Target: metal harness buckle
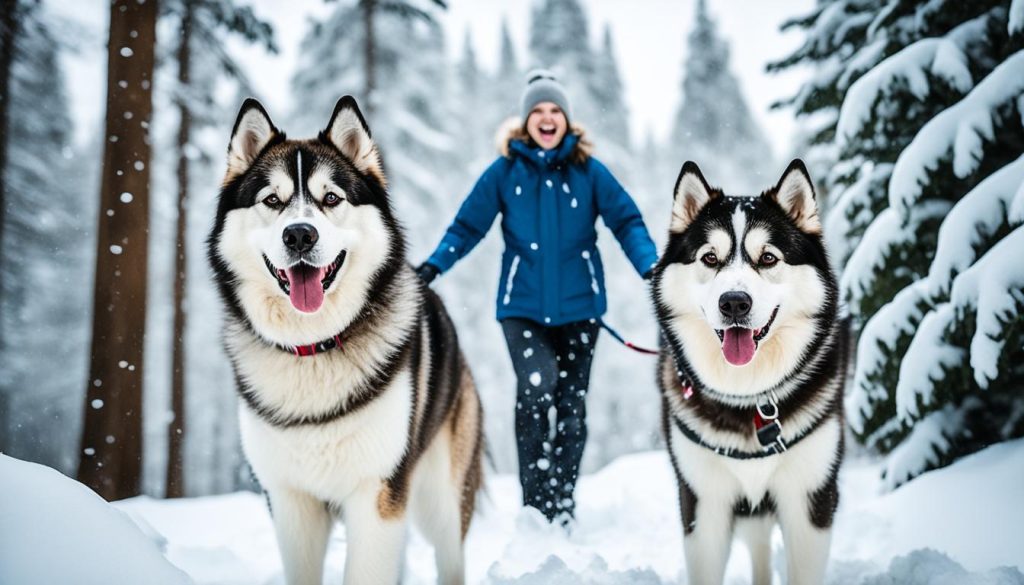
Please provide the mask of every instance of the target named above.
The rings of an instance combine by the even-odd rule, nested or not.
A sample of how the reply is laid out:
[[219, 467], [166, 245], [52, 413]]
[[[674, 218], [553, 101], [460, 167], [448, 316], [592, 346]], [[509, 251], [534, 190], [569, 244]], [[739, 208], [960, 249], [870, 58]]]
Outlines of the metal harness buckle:
[[756, 405], [756, 413], [754, 418], [755, 434], [758, 441], [764, 450], [773, 450], [776, 454], [788, 450], [782, 436], [782, 426], [779, 417], [778, 398], [773, 390], [768, 396], [768, 402], [764, 404], [760, 403]]

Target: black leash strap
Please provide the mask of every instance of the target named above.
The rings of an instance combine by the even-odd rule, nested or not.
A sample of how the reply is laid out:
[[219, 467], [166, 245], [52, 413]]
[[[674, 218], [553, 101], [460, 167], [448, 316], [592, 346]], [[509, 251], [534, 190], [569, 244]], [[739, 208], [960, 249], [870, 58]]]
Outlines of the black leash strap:
[[660, 353], [656, 350], [653, 350], [638, 346], [624, 339], [623, 336], [607, 324], [603, 319], [599, 319], [598, 321], [601, 327], [607, 331], [610, 335], [623, 345], [628, 348], [639, 353], [649, 355], [657, 355]]

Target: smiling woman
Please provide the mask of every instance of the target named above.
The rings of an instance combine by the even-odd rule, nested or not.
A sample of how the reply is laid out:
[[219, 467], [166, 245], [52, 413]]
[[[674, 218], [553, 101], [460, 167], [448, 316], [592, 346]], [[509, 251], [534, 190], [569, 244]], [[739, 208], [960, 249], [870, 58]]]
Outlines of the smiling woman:
[[532, 73], [522, 99], [522, 107], [526, 115], [526, 129], [529, 136], [541, 149], [549, 150], [558, 147], [568, 130], [569, 104], [565, 91], [550, 72], [540, 70]]
[[[605, 167], [590, 154], [592, 148], [579, 125], [570, 125], [572, 112], [566, 90], [549, 71], [539, 70], [529, 73], [521, 100], [522, 119], [510, 120], [500, 135], [500, 157], [483, 173], [431, 257], [418, 268], [419, 275], [428, 283], [469, 253], [487, 232], [500, 212], [505, 245], [496, 305], [517, 379], [515, 423], [523, 503], [542, 512], [548, 520], [570, 525], [575, 515], [575, 489], [587, 434], [585, 418], [591, 363], [601, 318], [607, 307], [602, 260], [596, 246], [598, 216], [612, 230], [638, 274], [647, 275], [656, 260], [656, 250], [633, 200]], [[555, 439], [550, 441], [549, 410], [555, 409]]]

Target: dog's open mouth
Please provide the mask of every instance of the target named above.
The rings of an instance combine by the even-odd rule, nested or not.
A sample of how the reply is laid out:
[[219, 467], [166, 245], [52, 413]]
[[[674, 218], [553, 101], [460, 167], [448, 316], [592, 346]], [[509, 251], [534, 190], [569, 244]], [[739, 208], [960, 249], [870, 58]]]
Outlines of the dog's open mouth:
[[777, 306], [773, 311], [769, 320], [764, 327], [757, 329], [734, 327], [723, 330], [715, 330], [722, 344], [723, 355], [731, 365], [742, 366], [750, 362], [753, 358], [760, 342], [766, 337], [779, 311]]
[[319, 267], [300, 262], [286, 269], [276, 268], [264, 254], [265, 264], [283, 292], [288, 296], [293, 306], [298, 310], [305, 313], [314, 313], [323, 305], [325, 291], [331, 286], [345, 260], [347, 251], [342, 250], [332, 263], [326, 266]]

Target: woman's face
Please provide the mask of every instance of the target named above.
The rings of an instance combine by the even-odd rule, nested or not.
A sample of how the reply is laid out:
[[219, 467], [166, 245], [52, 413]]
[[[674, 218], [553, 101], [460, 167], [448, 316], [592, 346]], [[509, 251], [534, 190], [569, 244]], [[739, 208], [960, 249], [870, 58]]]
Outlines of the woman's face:
[[568, 123], [565, 115], [558, 105], [552, 102], [542, 102], [534, 106], [529, 115], [526, 122], [526, 128], [529, 135], [540, 147], [546, 150], [555, 148], [560, 144], [567, 131]]

